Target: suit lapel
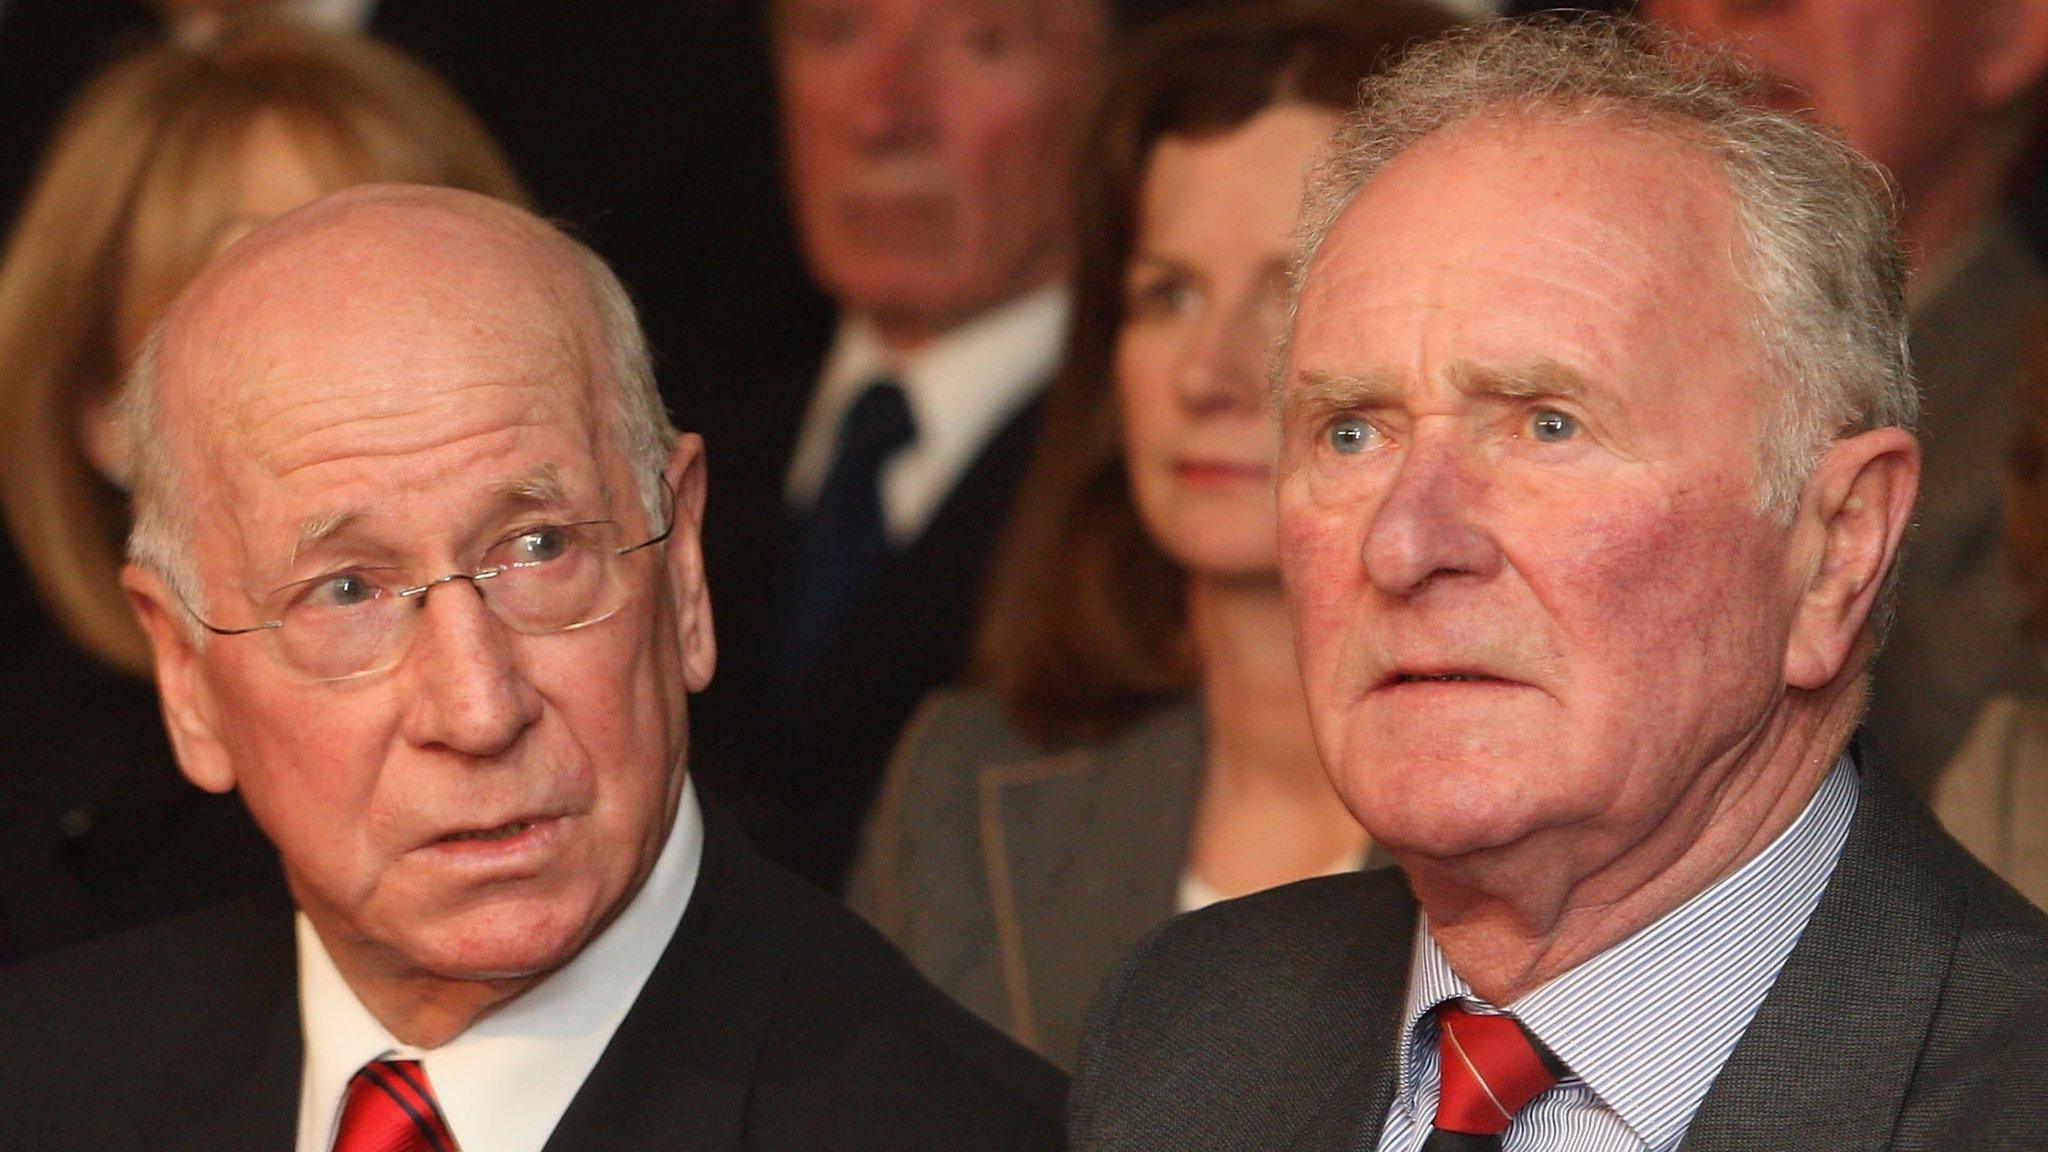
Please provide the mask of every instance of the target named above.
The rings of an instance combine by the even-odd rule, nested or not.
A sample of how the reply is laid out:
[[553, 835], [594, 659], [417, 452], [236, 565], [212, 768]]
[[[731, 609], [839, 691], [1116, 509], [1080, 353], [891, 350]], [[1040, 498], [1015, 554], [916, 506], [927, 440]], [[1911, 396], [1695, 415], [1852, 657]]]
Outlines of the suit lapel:
[[294, 1146], [303, 1055], [297, 996], [296, 965], [291, 908], [279, 889], [245, 901], [221, 935], [235, 946], [222, 948], [217, 980], [191, 994], [208, 999], [202, 1031], [183, 1037], [150, 1037], [166, 1052], [177, 1053], [156, 1085], [144, 1089], [156, 1099], [142, 1144], [166, 1152], [274, 1152]]
[[545, 1145], [545, 1152], [610, 1152], [615, 1149], [683, 1147], [702, 1152], [741, 1148], [746, 1133], [749, 1096], [783, 976], [795, 948], [786, 918], [763, 912], [781, 900], [760, 881], [760, 865], [707, 805], [704, 856], [696, 886], [674, 937], [602, 1056]]
[[[1338, 1032], [1325, 1043], [1302, 1046], [1307, 1052], [1293, 1058], [1304, 1063], [1292, 1076], [1303, 1099], [1290, 1113], [1308, 1117], [1301, 1127], [1284, 1141], [1274, 1141], [1291, 1152], [1369, 1152], [1376, 1147], [1388, 1111], [1394, 1101], [1409, 964], [1418, 911], [1404, 877], [1390, 869], [1371, 878], [1380, 898], [1361, 912], [1359, 933], [1340, 966], [1329, 975], [1330, 989], [1314, 992], [1326, 1004], [1351, 1006], [1349, 1014], [1335, 1021]], [[1401, 925], [1396, 932], [1366, 928], [1389, 922]], [[1309, 1061], [1322, 1061], [1327, 1067], [1308, 1066]]]
[[1199, 707], [1190, 699], [1145, 715], [1126, 735], [1107, 745], [985, 767], [979, 778], [979, 819], [985, 875], [994, 916], [1003, 982], [1016, 1033], [1026, 1044], [1060, 1054], [1078, 1048], [1081, 1016], [1052, 1010], [1055, 1005], [1085, 1005], [1093, 999], [1099, 974], [1112, 971], [1148, 930], [1173, 915], [1204, 755]]
[[1688, 1152], [1724, 1152], [1818, 1142], [1841, 1148], [1888, 1148], [1939, 1000], [1944, 975], [1958, 938], [1958, 914], [1927, 853], [1935, 835], [1912, 826], [1927, 819], [1911, 798], [1865, 759], [1859, 807], [1840, 861], [1811, 921], [1756, 1016], [1702, 1103], [1682, 1146]]

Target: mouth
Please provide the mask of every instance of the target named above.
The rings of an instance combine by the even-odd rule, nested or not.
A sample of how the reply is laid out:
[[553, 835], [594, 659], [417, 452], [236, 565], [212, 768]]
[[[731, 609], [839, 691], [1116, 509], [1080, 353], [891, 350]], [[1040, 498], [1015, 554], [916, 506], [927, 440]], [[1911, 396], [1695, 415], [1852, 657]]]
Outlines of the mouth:
[[1379, 690], [1413, 686], [1446, 685], [1483, 685], [1516, 686], [1520, 683], [1498, 675], [1468, 669], [1435, 671], [1397, 671], [1386, 676], [1378, 685]]
[[943, 196], [917, 193], [900, 193], [849, 197], [840, 204], [841, 220], [872, 243], [935, 243], [951, 239], [952, 220], [948, 203]]
[[538, 821], [524, 820], [517, 820], [491, 828], [456, 832], [438, 838], [435, 843], [492, 842], [509, 839], [522, 833], [535, 825]]
[[492, 825], [464, 828], [435, 836], [420, 845], [421, 849], [445, 859], [494, 860], [522, 854], [553, 839], [553, 833], [560, 821], [556, 816], [530, 815]]

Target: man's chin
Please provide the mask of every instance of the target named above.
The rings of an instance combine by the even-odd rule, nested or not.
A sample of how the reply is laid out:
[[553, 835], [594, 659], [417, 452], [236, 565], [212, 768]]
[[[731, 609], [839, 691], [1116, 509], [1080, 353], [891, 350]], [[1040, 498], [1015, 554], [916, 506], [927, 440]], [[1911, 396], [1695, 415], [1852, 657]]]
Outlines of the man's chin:
[[588, 917], [570, 915], [554, 907], [491, 906], [441, 918], [406, 944], [403, 950], [416, 969], [443, 980], [474, 982], [536, 979], [555, 971], [573, 959], [596, 934], [597, 929]]
[[1349, 809], [1376, 842], [1406, 866], [1411, 860], [1449, 863], [1480, 858], [1515, 845], [1543, 827], [1546, 821], [1522, 780], [1505, 777], [1501, 765], [1474, 765], [1437, 761], [1425, 767], [1413, 765], [1352, 774], [1351, 779], [1338, 779], [1339, 791]]

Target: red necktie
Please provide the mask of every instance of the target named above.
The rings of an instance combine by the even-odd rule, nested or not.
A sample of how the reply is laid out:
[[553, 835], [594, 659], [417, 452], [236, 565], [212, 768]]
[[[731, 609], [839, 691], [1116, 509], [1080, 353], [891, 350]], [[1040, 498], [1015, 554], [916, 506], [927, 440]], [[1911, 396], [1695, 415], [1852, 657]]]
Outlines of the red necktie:
[[[1508, 1016], [1475, 1014], [1450, 1003], [1438, 1008], [1440, 1092], [1432, 1139], [1423, 1148], [1495, 1148], [1516, 1114], [1538, 1095], [1556, 1083], [1564, 1071], [1553, 1056], [1541, 1050], [1517, 1020]], [[1459, 1134], [1439, 1141], [1442, 1134]]]
[[350, 1081], [333, 1152], [459, 1152], [436, 1102], [423, 1068], [414, 1060], [380, 1060], [367, 1063]]

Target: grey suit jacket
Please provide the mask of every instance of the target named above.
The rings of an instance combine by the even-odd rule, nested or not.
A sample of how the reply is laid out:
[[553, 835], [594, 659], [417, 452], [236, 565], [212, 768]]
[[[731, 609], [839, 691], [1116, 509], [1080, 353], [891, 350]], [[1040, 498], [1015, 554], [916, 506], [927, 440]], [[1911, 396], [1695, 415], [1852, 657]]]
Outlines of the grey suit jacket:
[[1090, 1003], [1102, 985], [1146, 932], [1173, 915], [1206, 752], [1199, 707], [1193, 698], [1156, 709], [1110, 741], [1050, 755], [1009, 723], [995, 698], [979, 691], [947, 691], [928, 698], [905, 731], [849, 884], [848, 901], [906, 953], [928, 978], [990, 1022], [1062, 1065], [1071, 1064]]
[[[1683, 1143], [1687, 1152], [1775, 1152], [1782, 1149], [2036, 1149], [2048, 1146], [2048, 920], [1954, 844], [1901, 786], [1866, 767], [1859, 805], [1839, 866], [1796, 949], [1701, 1106]], [[1070, 1107], [1070, 1139], [1077, 1150], [1371, 1150], [1395, 1092], [1396, 1043], [1418, 908], [1399, 872], [1384, 871], [1298, 883], [1178, 919], [1147, 941], [1108, 990], [1084, 1046]]]

